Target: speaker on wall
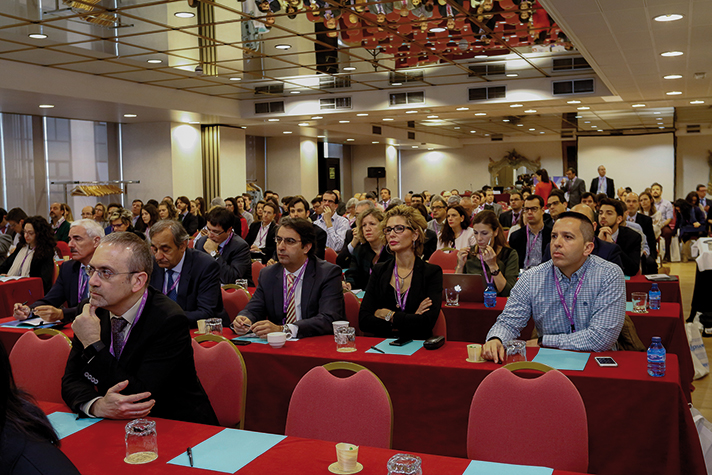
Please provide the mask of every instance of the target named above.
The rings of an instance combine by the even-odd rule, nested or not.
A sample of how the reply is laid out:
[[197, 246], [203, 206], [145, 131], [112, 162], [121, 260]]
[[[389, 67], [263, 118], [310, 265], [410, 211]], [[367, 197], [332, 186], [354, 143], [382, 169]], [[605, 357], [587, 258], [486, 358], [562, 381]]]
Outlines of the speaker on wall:
[[368, 178], [385, 178], [386, 174], [386, 172], [385, 167], [368, 167]]

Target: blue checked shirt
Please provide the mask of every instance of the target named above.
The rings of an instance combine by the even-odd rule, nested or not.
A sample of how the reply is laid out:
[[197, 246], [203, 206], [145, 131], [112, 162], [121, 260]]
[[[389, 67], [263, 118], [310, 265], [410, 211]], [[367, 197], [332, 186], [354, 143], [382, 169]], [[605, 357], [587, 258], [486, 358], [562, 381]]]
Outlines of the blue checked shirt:
[[313, 223], [325, 230], [327, 234], [326, 246], [331, 248], [338, 253], [342, 248], [344, 244], [346, 234], [350, 227], [349, 220], [339, 215], [335, 214], [331, 217], [332, 223], [332, 227], [327, 227], [323, 217], [320, 215], [318, 219]]
[[[626, 290], [624, 276], [620, 267], [591, 254], [581, 267], [568, 279], [550, 260], [523, 273], [514, 287], [504, 309], [487, 335], [487, 341], [495, 337], [504, 342], [517, 338], [529, 319], [533, 318], [543, 346], [568, 350], [599, 352], [613, 349], [620, 333], [625, 316]], [[554, 280], [554, 269], [567, 305], [571, 306], [574, 294], [580, 278], [585, 271], [584, 282], [579, 293], [573, 315], [575, 326], [574, 332], [561, 304]]]

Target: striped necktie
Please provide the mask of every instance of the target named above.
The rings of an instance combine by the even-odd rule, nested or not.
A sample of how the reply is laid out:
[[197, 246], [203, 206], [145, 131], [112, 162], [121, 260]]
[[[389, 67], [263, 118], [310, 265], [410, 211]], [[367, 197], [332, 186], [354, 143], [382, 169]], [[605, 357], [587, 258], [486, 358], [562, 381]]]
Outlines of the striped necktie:
[[287, 324], [293, 324], [296, 320], [296, 304], [295, 300], [296, 288], [293, 293], [292, 291], [295, 281], [295, 274], [288, 274], [287, 277], [288, 285], [287, 290], [287, 294], [289, 298], [286, 321]]

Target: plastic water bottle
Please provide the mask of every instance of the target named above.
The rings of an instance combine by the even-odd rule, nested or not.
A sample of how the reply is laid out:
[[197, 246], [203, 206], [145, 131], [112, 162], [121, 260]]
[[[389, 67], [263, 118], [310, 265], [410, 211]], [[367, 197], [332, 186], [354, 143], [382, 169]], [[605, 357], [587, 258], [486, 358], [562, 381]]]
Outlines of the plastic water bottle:
[[488, 283], [486, 288], [484, 292], [484, 305], [488, 308], [492, 308], [496, 306], [497, 291], [493, 283]]
[[649, 290], [649, 295], [648, 299], [650, 310], [659, 310], [661, 305], [661, 291], [660, 291], [657, 283], [653, 283], [650, 292]]
[[655, 377], [663, 377], [666, 373], [666, 351], [661, 342], [661, 337], [652, 337], [652, 342], [647, 351], [647, 359], [648, 375]]

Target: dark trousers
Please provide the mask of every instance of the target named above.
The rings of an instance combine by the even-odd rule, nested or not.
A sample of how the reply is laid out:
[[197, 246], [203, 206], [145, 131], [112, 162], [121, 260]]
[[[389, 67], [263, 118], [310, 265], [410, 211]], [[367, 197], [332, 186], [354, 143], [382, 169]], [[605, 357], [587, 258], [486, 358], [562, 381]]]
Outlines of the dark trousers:
[[663, 259], [670, 262], [670, 252], [671, 240], [675, 232], [667, 225], [661, 228], [661, 235], [665, 242], [665, 254]]

